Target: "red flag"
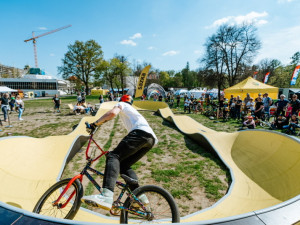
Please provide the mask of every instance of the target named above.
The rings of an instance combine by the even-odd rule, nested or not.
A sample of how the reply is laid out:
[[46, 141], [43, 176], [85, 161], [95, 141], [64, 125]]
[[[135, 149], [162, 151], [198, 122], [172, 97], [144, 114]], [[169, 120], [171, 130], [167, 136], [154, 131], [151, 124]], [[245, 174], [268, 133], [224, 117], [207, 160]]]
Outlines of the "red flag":
[[267, 72], [264, 79], [264, 83], [266, 84], [267, 83], [269, 78], [270, 72]]
[[253, 75], [253, 78], [256, 79], [257, 79], [257, 73], [259, 72], [255, 71]]

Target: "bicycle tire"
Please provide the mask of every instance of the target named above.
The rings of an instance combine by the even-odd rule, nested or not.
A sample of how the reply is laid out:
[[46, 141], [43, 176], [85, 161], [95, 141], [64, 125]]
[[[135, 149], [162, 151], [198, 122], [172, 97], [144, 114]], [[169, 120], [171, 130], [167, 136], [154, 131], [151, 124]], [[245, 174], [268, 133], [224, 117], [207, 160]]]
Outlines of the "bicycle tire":
[[[141, 218], [141, 216], [137, 216], [125, 210], [126, 208], [129, 209], [134, 201], [129, 196], [126, 200], [123, 205], [125, 209], [121, 210], [120, 221], [121, 224], [134, 223], [152, 223], [150, 222], [157, 223], [180, 223], [180, 215], [177, 204], [171, 194], [164, 189], [160, 187], [153, 185], [145, 185], [147, 186], [142, 186], [138, 188], [133, 192], [136, 197], [138, 197], [143, 194], [145, 194], [149, 200], [149, 204], [145, 207], [149, 210], [149, 208], [154, 217], [152, 221], [145, 218]], [[160, 209], [164, 210], [163, 214], [161, 214]], [[143, 211], [143, 209], [139, 207], [139, 211]]]
[[[52, 186], [44, 193], [35, 206], [33, 210], [34, 213], [37, 213], [43, 215], [51, 216], [57, 218], [69, 219], [73, 219], [79, 209], [81, 203], [81, 199], [83, 195], [83, 188], [81, 183], [79, 180], [75, 180], [72, 184], [67, 192], [66, 191], [67, 196], [75, 190], [76, 192], [72, 199], [66, 206], [64, 209], [60, 209], [56, 206], [53, 206], [52, 203], [53, 202], [57, 199], [64, 188], [68, 183], [71, 179], [69, 178], [70, 179], [65, 179], [58, 182]], [[63, 212], [67, 213], [64, 217]], [[63, 200], [67, 199], [62, 197], [62, 201]]]

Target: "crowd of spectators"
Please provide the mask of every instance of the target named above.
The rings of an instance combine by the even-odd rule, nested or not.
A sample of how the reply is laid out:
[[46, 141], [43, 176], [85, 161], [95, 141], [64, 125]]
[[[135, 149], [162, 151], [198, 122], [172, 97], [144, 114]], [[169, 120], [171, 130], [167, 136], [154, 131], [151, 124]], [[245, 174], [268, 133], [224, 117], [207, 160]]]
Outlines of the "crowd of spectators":
[[25, 106], [23, 101], [20, 96], [21, 95], [17, 95], [6, 93], [1, 93], [0, 98], [0, 103], [1, 109], [3, 113], [4, 118], [3, 122], [8, 122], [9, 118], [9, 114], [10, 114], [14, 111], [18, 112], [18, 120], [21, 121], [23, 120], [22, 116], [24, 109], [25, 111]]

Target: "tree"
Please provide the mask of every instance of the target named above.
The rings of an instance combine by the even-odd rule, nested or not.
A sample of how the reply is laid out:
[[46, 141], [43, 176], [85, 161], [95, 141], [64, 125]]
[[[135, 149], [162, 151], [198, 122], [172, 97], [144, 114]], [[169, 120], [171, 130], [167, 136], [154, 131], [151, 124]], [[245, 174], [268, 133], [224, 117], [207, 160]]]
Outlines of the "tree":
[[261, 76], [260, 75], [260, 80], [263, 81], [265, 76], [267, 72], [270, 72], [270, 79], [273, 75], [274, 76], [276, 77], [274, 73], [275, 69], [281, 66], [281, 62], [277, 59], [262, 59], [259, 63], [260, 72]]
[[87, 95], [89, 92], [89, 84], [92, 80], [95, 75], [96, 69], [101, 63], [103, 59], [103, 53], [101, 47], [95, 40], [90, 40], [85, 42], [77, 41], [72, 45], [68, 45], [68, 50], [63, 59], [62, 60], [62, 66], [58, 67], [59, 74], [62, 74], [63, 79], [66, 79], [71, 76], [75, 76], [84, 83]]
[[216, 41], [217, 38], [214, 34], [212, 37], [208, 38], [208, 39], [205, 45], [206, 50], [204, 56], [200, 62], [205, 64], [205, 71], [204, 76], [206, 76], [206, 80], [209, 85], [210, 86], [214, 86], [216, 83], [218, 90], [218, 97], [220, 97], [220, 90], [224, 88], [225, 82], [226, 77], [224, 72], [225, 70], [225, 53]]
[[121, 55], [116, 55], [115, 58], [117, 60], [113, 61], [115, 62], [114, 67], [115, 65], [115, 72], [116, 74], [119, 78], [119, 83], [121, 87], [122, 91], [122, 93], [124, 93], [124, 89], [126, 85], [126, 78], [131, 72], [130, 64], [125, 56]]
[[218, 63], [224, 64], [226, 69], [228, 84], [231, 86], [235, 84], [241, 74], [239, 70], [243, 64], [246, 65], [251, 63], [254, 57], [257, 53], [261, 46], [261, 43], [258, 39], [256, 35], [256, 28], [251, 24], [243, 24], [239, 26], [237, 25], [223, 25], [219, 27], [216, 34], [212, 35], [208, 40], [206, 47], [210, 46], [218, 50], [218, 54], [219, 56], [215, 59], [222, 60]]
[[296, 65], [300, 64], [300, 52], [299, 51], [295, 53], [291, 58], [292, 59], [291, 64], [296, 64]]

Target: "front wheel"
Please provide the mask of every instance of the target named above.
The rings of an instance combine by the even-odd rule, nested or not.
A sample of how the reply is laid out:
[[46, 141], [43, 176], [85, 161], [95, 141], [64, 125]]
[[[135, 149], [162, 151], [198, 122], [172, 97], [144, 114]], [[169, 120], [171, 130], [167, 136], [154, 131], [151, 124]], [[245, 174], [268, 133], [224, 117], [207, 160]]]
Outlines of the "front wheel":
[[135, 201], [132, 198], [128, 197], [123, 205], [125, 209], [121, 210], [120, 223], [124, 224], [131, 223], [138, 223], [136, 224], [145, 223], [180, 223], [180, 216], [178, 208], [176, 203], [174, 199], [171, 194], [162, 188], [157, 186], [151, 185], [145, 185], [147, 186], [142, 186], [136, 189], [133, 193], [138, 198], [144, 194], [149, 199], [149, 203], [145, 205], [146, 210], [148, 214], [152, 215], [149, 217], [134, 214], [127, 210], [126, 209], [144, 212], [144, 211], [140, 206], [137, 210]]
[[79, 208], [81, 203], [81, 199], [83, 195], [83, 190], [81, 182], [79, 180], [75, 180], [71, 185], [67, 191], [62, 197], [58, 203], [59, 204], [53, 204], [58, 198], [65, 188], [71, 179], [65, 179], [58, 182], [49, 188], [38, 201], [33, 210], [34, 213], [36, 213], [57, 218], [69, 219], [73, 219], [77, 212]]

